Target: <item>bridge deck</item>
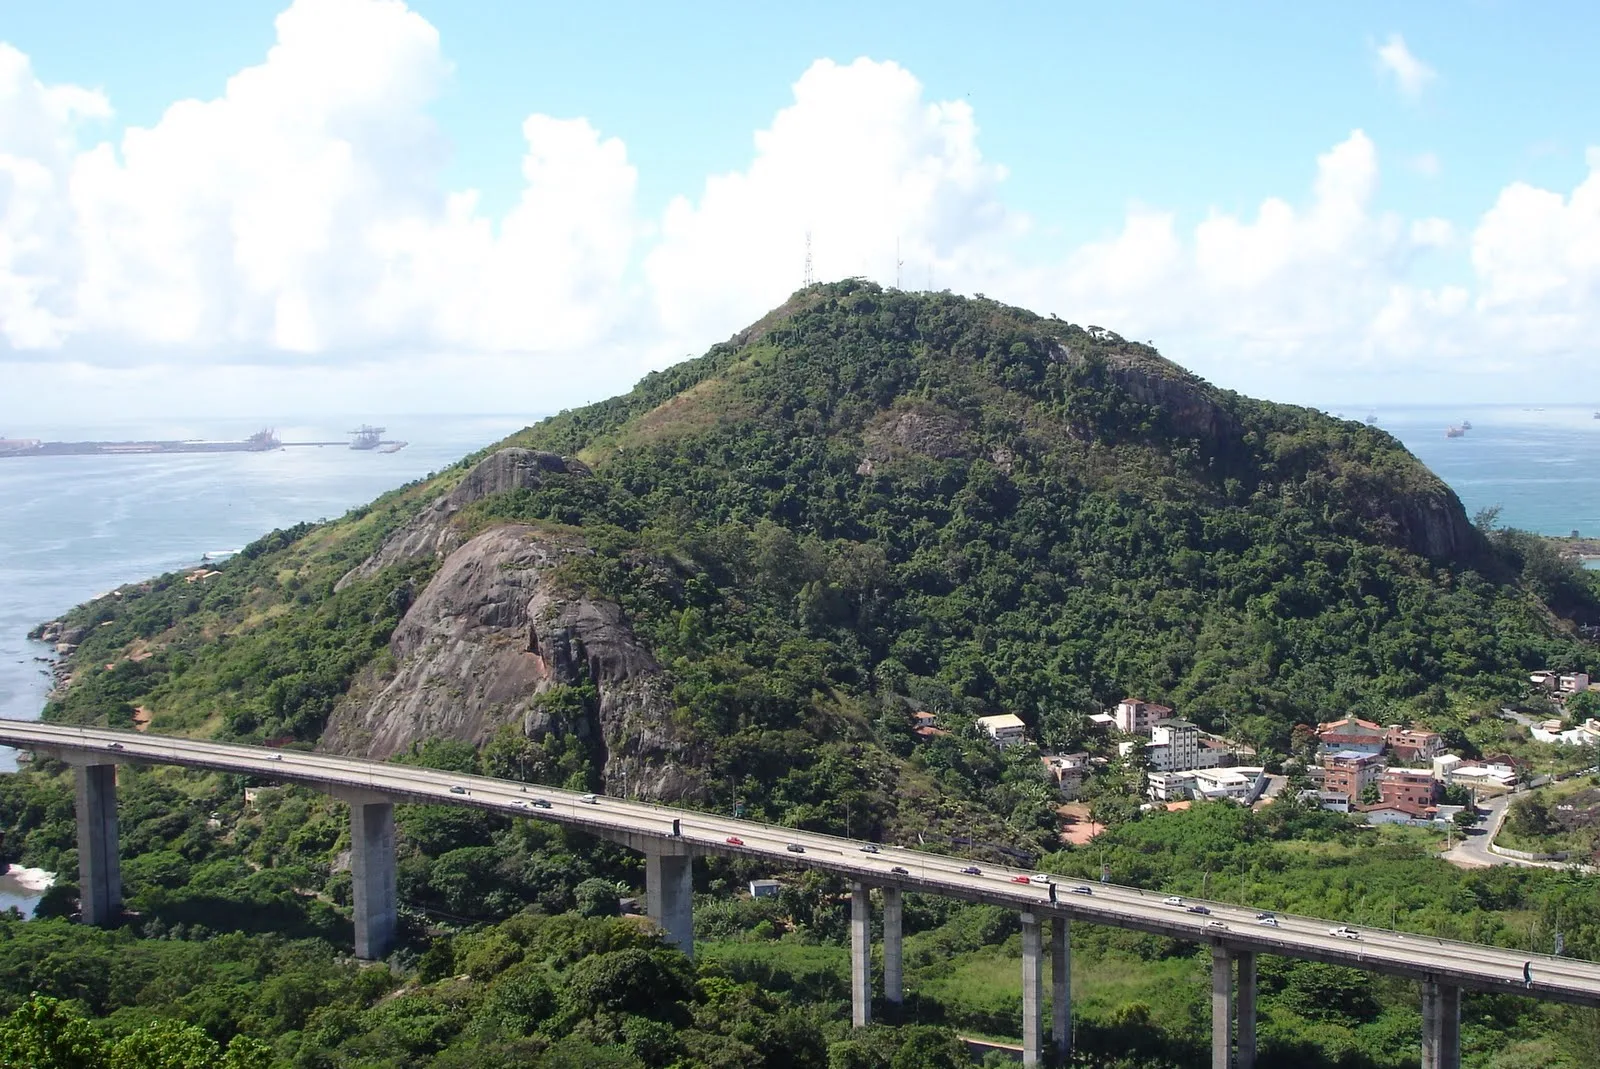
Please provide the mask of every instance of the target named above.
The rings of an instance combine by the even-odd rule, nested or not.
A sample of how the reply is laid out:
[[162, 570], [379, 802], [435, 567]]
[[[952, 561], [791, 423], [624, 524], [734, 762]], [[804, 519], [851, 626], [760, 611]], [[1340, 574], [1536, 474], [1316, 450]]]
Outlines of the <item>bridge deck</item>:
[[[587, 805], [576, 792], [354, 758], [119, 731], [0, 720], [0, 744], [66, 757], [163, 764], [231, 772], [402, 801], [462, 805], [575, 826], [605, 836], [698, 853], [765, 858], [776, 866], [817, 868], [876, 886], [896, 887], [1025, 911], [1144, 931], [1241, 950], [1308, 959], [1469, 988], [1600, 1007], [1600, 964], [1419, 935], [1362, 927], [1356, 940], [1330, 934], [1341, 922], [1279, 913], [1276, 928], [1257, 923], [1256, 909], [1218, 901], [1186, 900], [1211, 910], [1202, 916], [1163, 902], [1162, 892], [1058, 878], [1058, 902], [1050, 903], [1046, 887], [1014, 882], [1022, 870], [986, 866], [979, 876], [962, 873], [971, 860], [885, 845], [876, 853], [863, 852], [863, 842], [688, 810], [606, 797]], [[1532, 986], [1524, 984], [1524, 964], [1530, 963]], [[681, 837], [672, 836], [673, 820], [680, 822]], [[535, 808], [534, 799], [548, 800], [550, 808]]]

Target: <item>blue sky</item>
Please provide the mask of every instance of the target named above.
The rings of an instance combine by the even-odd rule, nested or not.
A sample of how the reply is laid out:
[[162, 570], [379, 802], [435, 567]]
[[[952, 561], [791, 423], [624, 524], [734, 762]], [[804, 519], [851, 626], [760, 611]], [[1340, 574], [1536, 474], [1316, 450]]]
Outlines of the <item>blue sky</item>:
[[[0, 5], [0, 38], [26, 61], [14, 84], [92, 91], [104, 105], [79, 107], [71, 121], [0, 82], [0, 153], [28, 147], [54, 177], [53, 195], [0, 185], [32, 218], [70, 221], [20, 234], [37, 254], [0, 261], [1, 360], [44, 391], [68, 369], [74, 397], [158, 395], [201, 362], [254, 397], [290, 376], [319, 390], [359, 389], [379, 362], [400, 407], [470, 406], [448, 387], [467, 368], [509, 376], [567, 404], [595, 398], [736, 330], [799, 283], [802, 229], [812, 230], [821, 274], [867, 273], [892, 283], [895, 242], [905, 258], [904, 285], [980, 290], [1082, 322], [1096, 316], [1228, 387], [1324, 405], [1388, 395], [1484, 401], [1587, 366], [1600, 313], [1600, 190], [1588, 149], [1600, 145], [1599, 74], [1585, 46], [1600, 38], [1600, 9], [1578, 4], [1037, 4], [988, 11], [970, 3], [577, 5], [299, 0], [294, 61], [270, 62], [285, 1], [4, 4]], [[548, 308], [520, 310], [520, 289], [476, 281], [455, 295], [437, 292], [473, 272], [559, 289]], [[398, 261], [454, 265], [413, 281], [439, 306], [417, 312], [419, 289], [377, 292]], [[340, 165], [295, 128], [306, 110], [355, 149]], [[868, 239], [846, 201], [856, 186], [896, 217]], [[212, 102], [215, 125], [182, 130], [168, 112], [180, 100]], [[161, 187], [212, 207], [213, 234], [162, 201]], [[261, 257], [239, 232], [294, 230], [296, 244]], [[262, 68], [260, 95], [231, 102], [230, 77]], [[159, 291], [139, 257], [188, 266]], [[317, 80], [305, 101], [295, 91], [319, 65], [373, 74]], [[93, 234], [133, 216], [140, 223], [96, 246]], [[327, 187], [304, 182], [315, 160], [330, 167]], [[765, 177], [756, 133], [774, 130]], [[451, 193], [477, 194], [451, 218]], [[1288, 213], [1261, 226], [1271, 199]], [[238, 194], [240, 173], [266, 188]], [[535, 199], [520, 231], [511, 216]]]

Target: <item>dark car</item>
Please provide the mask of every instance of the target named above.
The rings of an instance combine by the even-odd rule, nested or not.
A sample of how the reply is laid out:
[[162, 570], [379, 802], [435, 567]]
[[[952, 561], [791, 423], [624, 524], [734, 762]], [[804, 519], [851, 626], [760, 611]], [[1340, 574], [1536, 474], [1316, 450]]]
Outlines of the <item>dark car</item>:
[[1082, 895], [1092, 895], [1093, 893], [1092, 889], [1086, 885], [1078, 885], [1071, 888], [1071, 893]]
[[893, 866], [890, 871], [895, 874], [902, 875], [909, 875], [908, 871], [906, 868], [899, 866]]
[[1272, 919], [1276, 919], [1276, 914], [1272, 911], [1263, 911], [1257, 913], [1255, 919], [1258, 921], [1266, 921]]
[[806, 852], [804, 846], [798, 843], [789, 843], [786, 848], [789, 852], [798, 854]]
[[546, 809], [552, 808], [552, 804], [549, 800], [542, 798], [531, 798], [531, 804], [536, 807]]
[[449, 789], [450, 793], [454, 794], [463, 795], [468, 793], [467, 789], [460, 785], [452, 785]]
[[1209, 915], [1211, 912], [1208, 907], [1201, 905], [1193, 905], [1188, 907], [1188, 912], [1194, 914]]
[[981, 870], [975, 866], [968, 866], [960, 870], [962, 874], [974, 876], [981, 875]]

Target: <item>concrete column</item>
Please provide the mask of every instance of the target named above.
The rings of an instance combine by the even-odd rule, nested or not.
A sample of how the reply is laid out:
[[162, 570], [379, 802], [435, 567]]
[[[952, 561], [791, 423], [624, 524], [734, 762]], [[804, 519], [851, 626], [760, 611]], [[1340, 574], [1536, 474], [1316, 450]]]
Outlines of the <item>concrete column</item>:
[[1071, 960], [1070, 939], [1070, 921], [1065, 917], [1057, 916], [1052, 919], [1051, 966], [1052, 996], [1052, 1039], [1058, 1065], [1069, 1064], [1072, 1049], [1070, 964]]
[[1042, 1046], [1042, 942], [1040, 922], [1035, 914], [1024, 911], [1021, 915], [1022, 938], [1023, 1066], [1036, 1066], [1041, 1064]]
[[1231, 1063], [1232, 999], [1232, 963], [1228, 948], [1214, 944], [1212, 968], [1212, 1010], [1213, 1024], [1212, 1063], [1213, 1069], [1230, 1069]]
[[1451, 985], [1423, 982], [1422, 986], [1422, 1069], [1460, 1069], [1460, 988]]
[[117, 815], [116, 764], [89, 764], [76, 766], [76, 810], [80, 895], [80, 917], [85, 924], [107, 925], [120, 915], [122, 899]]
[[1237, 974], [1236, 1013], [1237, 1042], [1236, 1063], [1237, 1069], [1255, 1069], [1256, 1051], [1256, 956], [1254, 952], [1240, 951], [1233, 954], [1237, 961]]
[[852, 885], [850, 926], [851, 942], [851, 978], [852, 1026], [859, 1028], [868, 1025], [871, 1019], [872, 987], [870, 931], [870, 893], [867, 885], [857, 882]]
[[686, 854], [674, 855], [645, 851], [647, 914], [664, 933], [665, 941], [692, 958], [694, 950], [692, 883], [692, 857]]
[[393, 946], [397, 928], [396, 856], [393, 803], [351, 801], [351, 866], [352, 874], [356, 957], [374, 961], [385, 957]]
[[885, 887], [883, 891], [883, 982], [886, 1001], [891, 1004], [898, 1005], [903, 1003], [903, 955], [902, 946], [903, 898], [901, 889]]

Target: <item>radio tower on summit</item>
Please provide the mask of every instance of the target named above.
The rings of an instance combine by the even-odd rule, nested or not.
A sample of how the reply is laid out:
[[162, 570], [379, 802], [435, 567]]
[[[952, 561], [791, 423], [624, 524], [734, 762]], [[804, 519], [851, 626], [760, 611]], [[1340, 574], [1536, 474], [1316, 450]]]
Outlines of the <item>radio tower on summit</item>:
[[811, 232], [808, 227], [805, 234], [804, 282], [805, 287], [810, 287], [814, 282], [811, 242]]

